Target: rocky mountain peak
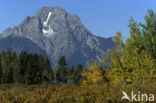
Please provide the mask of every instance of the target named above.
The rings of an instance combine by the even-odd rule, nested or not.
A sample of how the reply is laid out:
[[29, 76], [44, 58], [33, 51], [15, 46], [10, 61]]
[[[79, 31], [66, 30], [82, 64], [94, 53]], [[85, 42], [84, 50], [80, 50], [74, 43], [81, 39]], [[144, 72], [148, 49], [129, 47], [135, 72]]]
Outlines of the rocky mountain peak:
[[[65, 56], [69, 65], [75, 65], [81, 63], [81, 64], [85, 64], [85, 62], [91, 60], [91, 58], [95, 58], [96, 59], [100, 57], [102, 53], [108, 49], [109, 49], [114, 45], [111, 39], [112, 38], [108, 38], [98, 37], [94, 35], [88, 30], [85, 27], [81, 22], [79, 17], [75, 15], [68, 14], [64, 9], [58, 7], [54, 8], [50, 7], [42, 7], [37, 13], [36, 15], [31, 17], [27, 16], [19, 26], [12, 28], [14, 29], [9, 29], [4, 32], [0, 38], [3, 39], [11, 36], [12, 37], [19, 37], [25, 38], [31, 40], [31, 42], [35, 43], [38, 47], [45, 51], [51, 61], [52, 64], [56, 66], [58, 60], [60, 56]], [[22, 49], [18, 48], [18, 53], [20, 52], [19, 51], [24, 49]], [[16, 50], [16, 46], [14, 47], [13, 45], [15, 52]], [[17, 43], [12, 43], [15, 44], [19, 44]], [[31, 51], [35, 51], [33, 50], [28, 50]], [[11, 39], [13, 38], [9, 38], [9, 40]], [[7, 47], [11, 47], [10, 45]], [[19, 46], [17, 47], [21, 47], [23, 46]], [[4, 44], [7, 42], [3, 43]], [[23, 44], [25, 47], [24, 43]], [[33, 43], [29, 44], [30, 45]], [[32, 48], [33, 49], [36, 47]]]

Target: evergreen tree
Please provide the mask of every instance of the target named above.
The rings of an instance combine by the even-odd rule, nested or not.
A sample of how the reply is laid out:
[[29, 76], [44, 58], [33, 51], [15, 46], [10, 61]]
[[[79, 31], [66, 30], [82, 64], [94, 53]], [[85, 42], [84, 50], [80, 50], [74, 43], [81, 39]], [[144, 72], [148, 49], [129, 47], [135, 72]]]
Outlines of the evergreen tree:
[[32, 54], [29, 54], [28, 57], [28, 62], [25, 74], [25, 82], [28, 84], [34, 84], [35, 72], [34, 67], [33, 69], [33, 65], [34, 59]]
[[43, 78], [43, 76], [44, 72], [43, 74], [45, 67], [45, 60], [43, 56], [44, 55], [39, 55], [37, 58], [36, 62], [38, 66], [36, 67], [38, 68], [36, 74], [35, 81], [38, 83], [40, 83], [44, 81]]
[[33, 61], [31, 63], [33, 71], [33, 77], [34, 75], [33, 79], [34, 77], [34, 82], [35, 84], [43, 82], [42, 81], [42, 68], [40, 67], [39, 60], [39, 56], [36, 54], [34, 54], [33, 57]]
[[72, 75], [75, 71], [75, 67], [73, 65], [71, 68], [71, 73]]
[[[25, 75], [28, 64], [28, 55], [26, 51], [22, 51], [20, 54], [19, 58], [21, 66], [21, 73], [24, 77]], [[24, 80], [23, 78], [23, 82], [26, 82]]]
[[0, 54], [0, 82], [1, 84], [2, 74], [2, 54]]
[[80, 64], [78, 64], [77, 69], [76, 69], [74, 74], [75, 76], [74, 81], [75, 83], [79, 83], [81, 79], [81, 74], [83, 70], [83, 66]]
[[3, 53], [6, 54], [2, 56], [2, 75], [3, 73], [2, 78], [2, 83], [13, 83], [13, 67], [12, 54], [10, 50], [8, 50], [7, 53]]
[[66, 65], [67, 67], [66, 61], [64, 56], [63, 56], [59, 59], [58, 64], [58, 66], [56, 74], [56, 78], [59, 82], [63, 82], [66, 83], [67, 81], [67, 72], [66, 68], [67, 70]]
[[20, 62], [20, 61], [17, 57], [16, 53], [14, 51], [13, 56], [13, 77], [14, 83], [23, 83], [24, 81], [24, 75], [22, 73], [22, 68]]
[[43, 71], [43, 81], [50, 83], [53, 83], [54, 77], [54, 73], [52, 68], [51, 67], [50, 60], [49, 62], [48, 57], [45, 62], [45, 66], [43, 67], [45, 67]]
[[64, 56], [63, 56], [59, 59], [58, 64], [61, 65], [66, 66], [67, 64], [66, 65], [66, 60]]
[[70, 69], [69, 67], [69, 72], [68, 76], [69, 74], [69, 79], [73, 80], [74, 83], [76, 77], [75, 74], [75, 67], [73, 65]]
[[31, 75], [32, 73], [32, 68], [30, 63], [28, 63], [28, 65], [25, 76], [25, 83], [29, 84], [33, 84], [33, 75]]

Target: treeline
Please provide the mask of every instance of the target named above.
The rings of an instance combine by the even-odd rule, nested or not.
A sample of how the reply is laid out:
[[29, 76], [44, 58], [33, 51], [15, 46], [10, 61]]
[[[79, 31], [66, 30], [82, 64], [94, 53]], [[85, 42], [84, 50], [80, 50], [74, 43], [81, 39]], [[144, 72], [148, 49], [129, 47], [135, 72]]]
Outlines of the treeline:
[[58, 62], [58, 67], [54, 70], [51, 66], [50, 61], [45, 56], [36, 54], [29, 54], [25, 51], [22, 51], [18, 57], [14, 51], [13, 53], [9, 50], [6, 51], [2, 51], [2, 52], [0, 55], [0, 83], [3, 84], [17, 83], [26, 84], [33, 84], [48, 83], [61, 82], [65, 83], [70, 82], [78, 83], [81, 77], [81, 75], [82, 69], [83, 69], [81, 64], [79, 64], [77, 68], [74, 68], [74, 66], [71, 68], [67, 67], [66, 61], [63, 55]]

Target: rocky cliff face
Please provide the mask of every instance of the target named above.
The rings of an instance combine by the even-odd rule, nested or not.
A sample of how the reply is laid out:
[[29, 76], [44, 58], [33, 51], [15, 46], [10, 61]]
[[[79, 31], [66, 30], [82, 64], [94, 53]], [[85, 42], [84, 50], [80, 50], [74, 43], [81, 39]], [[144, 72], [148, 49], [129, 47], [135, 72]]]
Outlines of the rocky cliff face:
[[[86, 61], [90, 61], [92, 59], [90, 58], [96, 59], [100, 59], [102, 53], [107, 50], [113, 47], [114, 45], [112, 39], [113, 38], [105, 38], [96, 36], [87, 30], [81, 22], [79, 17], [75, 15], [71, 15], [66, 12], [65, 10], [58, 7], [54, 8], [48, 7], [44, 7], [39, 10], [35, 16], [31, 17], [26, 17], [24, 21], [18, 26], [11, 29], [11, 28], [8, 29], [0, 36], [0, 49], [4, 48], [1, 44], [5, 44], [5, 48], [6, 49], [11, 47], [8, 45], [15, 44], [13, 43], [9, 44], [9, 42], [9, 41], [4, 43], [4, 39], [8, 39], [11, 40], [12, 38], [12, 42], [17, 42], [18, 37], [18, 41], [22, 42], [23, 46], [26, 49], [23, 49], [30, 52], [32, 51], [36, 51], [36, 53], [43, 53], [43, 51], [46, 53], [51, 61], [52, 65], [57, 65], [57, 61], [61, 56], [65, 56], [69, 65], [76, 65], [80, 63], [84, 65]], [[19, 53], [19, 52], [23, 50], [21, 46], [18, 46], [22, 43], [17, 43], [13, 50]], [[34, 44], [32, 47], [27, 45], [31, 45]], [[25, 40], [21, 39], [26, 39], [26, 42]], [[30, 43], [28, 41], [29, 39]]]

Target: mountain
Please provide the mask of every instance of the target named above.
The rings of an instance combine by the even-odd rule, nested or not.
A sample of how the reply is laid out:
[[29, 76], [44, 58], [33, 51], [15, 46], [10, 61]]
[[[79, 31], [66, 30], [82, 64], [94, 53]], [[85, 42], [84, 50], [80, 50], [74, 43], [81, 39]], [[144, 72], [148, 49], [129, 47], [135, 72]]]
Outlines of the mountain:
[[106, 38], [93, 35], [90, 31], [86, 29], [84, 25], [81, 22], [79, 17], [75, 15], [71, 15], [67, 13], [64, 9], [58, 7], [54, 8], [50, 7], [43, 7], [38, 11], [36, 15], [31, 17], [29, 16], [24, 19], [21, 24], [16, 27], [12, 28], [9, 28], [3, 32], [0, 36], [0, 50], [10, 48], [14, 51], [18, 53], [19, 53], [23, 50], [25, 50], [29, 52], [41, 54], [40, 53], [46, 54], [49, 58], [52, 64], [52, 65], [56, 66], [58, 60], [61, 56], [65, 56], [68, 64], [71, 66], [72, 65], [76, 65], [80, 63], [84, 65], [85, 65], [86, 61], [90, 61], [92, 58], [95, 59], [100, 59], [101, 56], [104, 51], [106, 51], [114, 46], [112, 39], [113, 38]]
[[27, 51], [29, 53], [35, 54], [35, 53], [39, 54], [43, 54], [46, 55], [46, 51], [42, 50], [40, 47], [30, 40], [26, 38], [20, 37], [13, 37], [9, 36], [6, 38], [4, 38], [0, 40], [0, 51], [10, 49], [12, 51], [16, 51], [17, 54], [20, 54], [22, 50], [23, 51]]

